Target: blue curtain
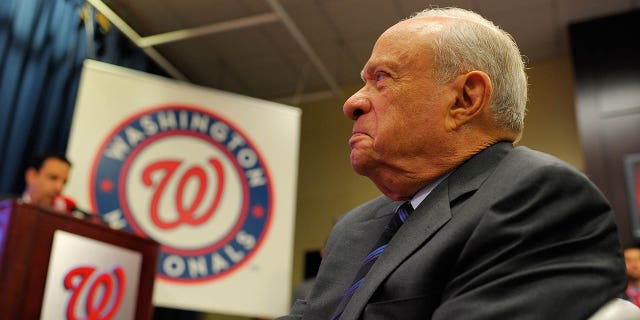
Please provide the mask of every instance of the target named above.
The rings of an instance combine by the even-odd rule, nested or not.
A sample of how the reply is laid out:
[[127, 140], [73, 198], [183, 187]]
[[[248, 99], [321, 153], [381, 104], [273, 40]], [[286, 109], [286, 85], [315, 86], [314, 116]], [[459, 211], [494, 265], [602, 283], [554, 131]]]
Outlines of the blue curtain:
[[17, 193], [16, 187], [22, 183], [25, 165], [34, 154], [47, 150], [57, 152], [65, 152], [75, 94], [70, 94], [76, 83], [85, 53], [83, 43], [85, 39], [78, 12], [82, 2], [78, 0], [51, 1], [47, 0], [2, 0], [0, 8], [0, 155], [0, 193]]
[[[65, 153], [83, 60], [89, 58], [144, 71], [165, 75], [143, 52], [132, 44], [114, 27], [102, 32], [93, 19], [87, 19], [96, 31], [88, 37], [80, 14], [84, 0], [0, 0], [0, 194], [20, 194], [24, 186], [24, 171], [34, 156], [43, 152]], [[88, 56], [88, 44], [92, 44], [95, 52]]]
[[[164, 72], [147, 57], [144, 53], [113, 27], [102, 31], [93, 19], [82, 20], [80, 13], [85, 0], [0, 0], [0, 195], [19, 194], [24, 187], [24, 173], [32, 158], [42, 152], [65, 153], [69, 134], [83, 60], [88, 58], [164, 76]], [[193, 320], [198, 318], [197, 312], [157, 307], [154, 311], [154, 319]], [[87, 36], [83, 23], [91, 23], [94, 33]], [[94, 50], [88, 53], [89, 44]]]

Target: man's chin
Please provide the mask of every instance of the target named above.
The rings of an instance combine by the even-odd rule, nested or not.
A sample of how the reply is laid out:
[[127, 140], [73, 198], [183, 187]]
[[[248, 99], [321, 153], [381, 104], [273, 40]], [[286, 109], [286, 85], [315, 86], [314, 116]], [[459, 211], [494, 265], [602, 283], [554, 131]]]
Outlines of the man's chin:
[[54, 206], [54, 198], [47, 198], [45, 199], [41, 199], [41, 200], [36, 203], [41, 206], [50, 208]]
[[352, 169], [358, 174], [361, 175], [366, 176], [370, 169], [373, 164], [371, 163], [370, 159], [365, 157], [359, 156], [352, 151], [350, 157]]

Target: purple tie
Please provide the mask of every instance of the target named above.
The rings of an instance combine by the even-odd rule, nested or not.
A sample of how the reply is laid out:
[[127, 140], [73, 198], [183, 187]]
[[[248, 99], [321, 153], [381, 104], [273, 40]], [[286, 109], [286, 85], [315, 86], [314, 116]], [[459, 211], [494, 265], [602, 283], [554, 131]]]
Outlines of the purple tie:
[[373, 249], [364, 259], [351, 286], [346, 291], [336, 310], [335, 315], [332, 319], [336, 320], [340, 318], [344, 310], [354, 293], [364, 280], [366, 275], [377, 259], [385, 249], [393, 236], [414, 210], [410, 202], [406, 202], [399, 207], [389, 222]]

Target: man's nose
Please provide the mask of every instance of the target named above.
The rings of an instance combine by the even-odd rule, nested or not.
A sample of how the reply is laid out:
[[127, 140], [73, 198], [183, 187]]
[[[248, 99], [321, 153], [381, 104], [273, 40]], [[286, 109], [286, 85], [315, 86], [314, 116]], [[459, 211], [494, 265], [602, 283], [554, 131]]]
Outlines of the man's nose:
[[362, 115], [369, 112], [371, 108], [371, 103], [366, 93], [366, 87], [364, 87], [355, 93], [349, 98], [345, 102], [343, 106], [343, 112], [346, 117], [350, 119], [355, 121]]
[[55, 184], [55, 189], [56, 193], [61, 193], [65, 185], [65, 182], [63, 181], [56, 181]]

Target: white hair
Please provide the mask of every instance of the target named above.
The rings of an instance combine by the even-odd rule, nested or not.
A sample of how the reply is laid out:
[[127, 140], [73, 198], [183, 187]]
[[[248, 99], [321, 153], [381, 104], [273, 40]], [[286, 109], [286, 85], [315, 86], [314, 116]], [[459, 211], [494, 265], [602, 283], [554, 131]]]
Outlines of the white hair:
[[464, 73], [477, 70], [487, 73], [493, 85], [493, 96], [490, 102], [490, 106], [495, 121], [500, 125], [520, 135], [524, 126], [527, 98], [527, 79], [524, 62], [519, 50], [512, 36], [488, 20], [473, 12], [458, 8], [431, 8], [414, 14], [410, 18], [423, 17], [439, 17], [453, 19], [439, 32], [435, 33], [435, 40], [431, 45], [434, 55], [434, 76], [436, 80], [445, 83]]

